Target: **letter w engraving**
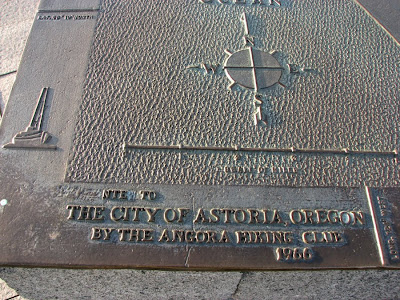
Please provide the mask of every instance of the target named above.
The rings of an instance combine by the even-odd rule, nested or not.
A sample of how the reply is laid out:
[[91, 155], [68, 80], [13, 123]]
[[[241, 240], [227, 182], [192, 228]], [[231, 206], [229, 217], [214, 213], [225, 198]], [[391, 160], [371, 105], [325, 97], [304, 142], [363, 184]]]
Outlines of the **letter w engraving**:
[[187, 69], [195, 69], [204, 70], [206, 74], [217, 74], [219, 70], [219, 65], [215, 65], [204, 63], [203, 63], [196, 65], [188, 66]]

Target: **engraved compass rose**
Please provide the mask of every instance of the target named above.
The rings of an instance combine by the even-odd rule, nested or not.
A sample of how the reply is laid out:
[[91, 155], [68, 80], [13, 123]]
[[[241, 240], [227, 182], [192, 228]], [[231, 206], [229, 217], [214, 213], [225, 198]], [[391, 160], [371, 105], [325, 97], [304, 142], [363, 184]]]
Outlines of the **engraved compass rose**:
[[[231, 83], [227, 88], [232, 89], [236, 84], [243, 88], [255, 91], [254, 100], [255, 109], [254, 116], [254, 121], [255, 125], [268, 124], [264, 107], [266, 100], [265, 94], [272, 88], [277, 85], [288, 88], [282, 81], [286, 75], [301, 75], [314, 70], [298, 67], [298, 65], [282, 63], [275, 57], [277, 51], [266, 52], [255, 48], [255, 41], [254, 36], [250, 35], [246, 13], [243, 13], [241, 19], [244, 24], [245, 35], [244, 36], [245, 48], [232, 53], [231, 51], [225, 50], [228, 56], [222, 68]], [[221, 67], [209, 64], [202, 63], [197, 65], [188, 66], [187, 69], [198, 69], [203, 70], [208, 74], [218, 74]]]
[[230, 55], [225, 64], [224, 69], [227, 76], [231, 81], [233, 85], [238, 83], [241, 87], [252, 89], [256, 92], [258, 92], [263, 89], [270, 87], [278, 83], [279, 84], [284, 85], [280, 81], [284, 69], [274, 57], [270, 54], [251, 47], [237, 52]]

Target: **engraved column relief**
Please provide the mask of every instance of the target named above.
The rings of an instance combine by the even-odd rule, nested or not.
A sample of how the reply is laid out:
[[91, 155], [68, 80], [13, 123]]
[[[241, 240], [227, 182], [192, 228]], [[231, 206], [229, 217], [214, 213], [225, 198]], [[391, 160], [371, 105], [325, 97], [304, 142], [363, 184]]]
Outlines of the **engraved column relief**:
[[7, 144], [3, 146], [3, 148], [24, 149], [33, 149], [54, 150], [58, 147], [55, 145], [48, 144], [52, 136], [47, 132], [42, 130], [43, 120], [44, 114], [46, 107], [46, 101], [48, 97], [49, 88], [47, 87], [42, 89], [41, 93], [31, 120], [29, 125], [26, 130], [18, 133], [14, 136], [12, 142]]

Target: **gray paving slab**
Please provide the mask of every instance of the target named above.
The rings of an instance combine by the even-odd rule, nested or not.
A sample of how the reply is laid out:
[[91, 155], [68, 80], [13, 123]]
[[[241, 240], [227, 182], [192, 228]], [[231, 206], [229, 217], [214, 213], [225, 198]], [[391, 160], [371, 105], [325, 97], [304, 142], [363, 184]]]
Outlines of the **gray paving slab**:
[[25, 45], [39, 4], [39, 0], [16, 0], [14, 1], [0, 0], [0, 109], [3, 114], [6, 104], [11, 92], [12, 87], [16, 77], [16, 72], [18, 68]]
[[7, 282], [10, 287], [15, 288], [18, 294], [27, 299], [155, 299], [229, 299], [233, 297], [242, 276], [240, 272], [183, 272], [136, 270], [74, 270], [40, 269], [6, 268], [1, 268], [0, 275]]
[[173, 299], [319, 299], [323, 297], [330, 299], [398, 299], [400, 294], [400, 271], [374, 270], [357, 270], [303, 271], [289, 272], [285, 271], [263, 272], [189, 272], [134, 270], [69, 270], [47, 269], [1, 268], [0, 275], [11, 288], [15, 288], [17, 294], [26, 299]]
[[16, 72], [13, 72], [6, 75], [0, 77], [0, 114], [1, 116], [4, 112], [7, 101], [9, 98], [11, 91], [13, 85], [16, 78]]
[[329, 299], [398, 299], [400, 294], [400, 271], [354, 270], [349, 271], [341, 270], [332, 270], [330, 271], [319, 271], [305, 272], [301, 271], [293, 272], [259, 272], [245, 273], [233, 298], [238, 299], [318, 299], [324, 298]]
[[14, 1], [0, 0], [0, 75], [17, 70], [24, 48], [28, 36], [30, 31], [39, 2], [38, 0], [16, 0]]

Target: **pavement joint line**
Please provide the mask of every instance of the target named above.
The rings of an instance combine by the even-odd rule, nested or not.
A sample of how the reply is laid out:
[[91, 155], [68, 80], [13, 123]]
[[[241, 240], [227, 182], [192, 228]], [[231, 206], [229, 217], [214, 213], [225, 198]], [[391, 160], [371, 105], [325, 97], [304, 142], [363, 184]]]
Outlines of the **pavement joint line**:
[[7, 73], [0, 74], [0, 78], [1, 77], [7, 76], [13, 74], [17, 72], [17, 70], [12, 70], [14, 71], [5, 72]]

